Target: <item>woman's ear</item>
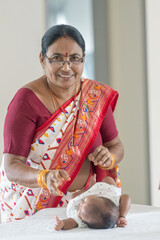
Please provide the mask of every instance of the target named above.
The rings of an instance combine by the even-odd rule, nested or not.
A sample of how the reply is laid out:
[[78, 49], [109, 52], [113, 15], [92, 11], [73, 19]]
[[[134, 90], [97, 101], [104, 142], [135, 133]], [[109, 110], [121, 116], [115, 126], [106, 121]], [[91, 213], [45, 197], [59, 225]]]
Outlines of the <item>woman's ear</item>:
[[84, 53], [83, 56], [83, 62], [85, 62], [86, 53]]
[[40, 62], [43, 69], [44, 69], [44, 56], [43, 58], [42, 53], [40, 53], [39, 56]]

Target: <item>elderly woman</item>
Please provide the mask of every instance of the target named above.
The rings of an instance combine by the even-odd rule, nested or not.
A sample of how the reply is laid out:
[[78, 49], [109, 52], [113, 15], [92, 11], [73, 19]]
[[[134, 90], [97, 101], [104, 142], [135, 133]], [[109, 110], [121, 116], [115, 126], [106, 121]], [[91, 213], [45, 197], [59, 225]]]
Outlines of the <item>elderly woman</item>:
[[8, 222], [29, 216], [44, 208], [62, 206], [66, 206], [69, 200], [71, 192], [85, 188], [87, 190], [90, 177], [96, 172], [98, 182], [106, 176], [112, 176], [120, 187], [120, 181], [118, 175], [118, 164], [123, 157], [123, 146], [118, 136], [118, 133], [112, 113], [115, 107], [118, 96], [118, 93], [105, 84], [87, 79], [82, 78], [83, 69], [85, 60], [85, 43], [83, 38], [79, 31], [73, 27], [68, 25], [56, 25], [49, 29], [44, 35], [42, 39], [42, 49], [40, 55], [40, 61], [44, 71], [44, 76], [22, 87], [15, 95], [9, 106], [5, 121], [4, 130], [4, 151], [1, 169], [1, 191], [2, 195], [1, 204], [2, 222]]

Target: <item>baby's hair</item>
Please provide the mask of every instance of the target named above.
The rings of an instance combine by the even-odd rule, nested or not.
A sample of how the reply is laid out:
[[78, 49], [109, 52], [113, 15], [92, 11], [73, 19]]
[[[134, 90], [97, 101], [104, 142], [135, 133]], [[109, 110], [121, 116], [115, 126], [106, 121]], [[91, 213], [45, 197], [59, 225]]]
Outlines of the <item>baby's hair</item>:
[[85, 222], [89, 228], [96, 229], [106, 229], [115, 227], [116, 224], [119, 216], [119, 210], [117, 206], [116, 206], [114, 202], [113, 202], [109, 199], [101, 197], [104, 201], [105, 205], [105, 209], [103, 209], [103, 210], [93, 204], [90, 207], [90, 211], [88, 211], [92, 214], [94, 214], [94, 222]]

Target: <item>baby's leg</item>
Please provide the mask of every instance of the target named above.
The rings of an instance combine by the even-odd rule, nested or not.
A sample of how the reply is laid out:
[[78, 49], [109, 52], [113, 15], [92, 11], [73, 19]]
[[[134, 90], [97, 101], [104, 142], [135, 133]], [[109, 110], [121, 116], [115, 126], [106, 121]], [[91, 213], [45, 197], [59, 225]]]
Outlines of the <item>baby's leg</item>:
[[96, 182], [96, 174], [94, 173], [95, 174], [91, 176], [89, 182], [89, 188], [93, 186]]
[[113, 185], [117, 187], [117, 185], [115, 181], [112, 177], [106, 176], [108, 177], [103, 178], [102, 182], [109, 183], [107, 184]]

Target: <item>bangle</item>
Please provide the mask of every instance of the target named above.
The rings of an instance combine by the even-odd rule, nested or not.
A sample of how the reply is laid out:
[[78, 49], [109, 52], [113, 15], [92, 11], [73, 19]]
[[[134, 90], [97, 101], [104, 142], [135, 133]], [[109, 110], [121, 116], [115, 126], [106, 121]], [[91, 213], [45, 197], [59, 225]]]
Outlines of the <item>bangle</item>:
[[108, 170], [113, 168], [113, 167], [115, 163], [115, 159], [113, 154], [111, 152], [112, 160], [111, 165], [107, 168]]
[[98, 165], [101, 169], [105, 170], [109, 170], [112, 169], [115, 163], [115, 159], [113, 154], [111, 152], [112, 160], [112, 161], [109, 167], [103, 167], [99, 165]]
[[42, 188], [44, 187], [41, 181], [41, 172], [44, 170], [40, 170], [38, 173], [37, 178], [38, 185]]
[[120, 219], [120, 217], [125, 219], [125, 216], [119, 216]]
[[45, 181], [45, 177], [46, 173], [50, 170], [43, 170], [43, 172], [41, 174], [41, 181], [44, 186], [44, 188], [48, 189]]
[[41, 188], [45, 188], [48, 189], [45, 181], [45, 177], [46, 173], [50, 171], [51, 170], [40, 170], [38, 173], [37, 180], [38, 184]]

